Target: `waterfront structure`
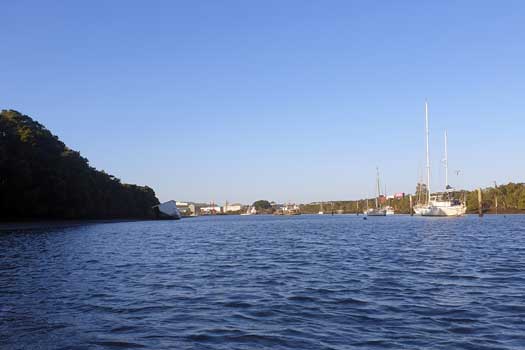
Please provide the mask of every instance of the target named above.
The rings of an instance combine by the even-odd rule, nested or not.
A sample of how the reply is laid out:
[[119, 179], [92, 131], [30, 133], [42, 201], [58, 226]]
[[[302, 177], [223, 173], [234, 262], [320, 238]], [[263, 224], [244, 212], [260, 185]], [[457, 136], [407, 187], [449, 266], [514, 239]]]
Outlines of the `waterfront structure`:
[[200, 214], [203, 215], [212, 215], [217, 214], [222, 212], [222, 208], [220, 206], [214, 205], [209, 205], [211, 206], [201, 207], [200, 210]]
[[199, 213], [195, 204], [194, 205], [193, 203], [188, 205], [189, 212], [191, 216], [198, 216]]
[[285, 206], [278, 210], [273, 214], [278, 215], [288, 215], [286, 216], [293, 215], [300, 215], [301, 213], [300, 208], [298, 205], [294, 204], [286, 204]]
[[223, 212], [225, 213], [232, 212], [237, 212], [242, 210], [243, 209], [243, 205], [239, 203], [236, 203], [230, 204], [227, 202], [226, 202], [223, 208]]
[[155, 206], [152, 208], [154, 212], [157, 219], [168, 219], [177, 220], [181, 218], [181, 215], [179, 210], [176, 205], [176, 203], [173, 199], [169, 201], [165, 202]]

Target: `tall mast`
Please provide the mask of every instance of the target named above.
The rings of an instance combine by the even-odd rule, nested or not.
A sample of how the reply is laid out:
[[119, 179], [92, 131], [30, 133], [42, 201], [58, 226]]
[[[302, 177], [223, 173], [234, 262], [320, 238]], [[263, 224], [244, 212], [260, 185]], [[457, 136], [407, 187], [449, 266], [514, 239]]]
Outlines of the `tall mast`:
[[380, 186], [379, 175], [379, 171], [377, 167], [376, 166], [377, 177], [376, 175], [377, 183], [377, 191], [376, 204], [376, 208], [379, 208], [378, 204], [378, 200], [380, 195]]
[[447, 133], [446, 129], [444, 134], [445, 144], [445, 156], [444, 160], [445, 172], [445, 190], [447, 190], [449, 186], [448, 179], [448, 152], [447, 148], [449, 147], [447, 146], [448, 140]]
[[426, 137], [426, 158], [427, 178], [427, 204], [429, 203], [430, 193], [431, 193], [430, 186], [430, 170], [429, 149], [429, 134], [428, 113], [428, 104], [426, 100], [425, 102], [425, 117]]

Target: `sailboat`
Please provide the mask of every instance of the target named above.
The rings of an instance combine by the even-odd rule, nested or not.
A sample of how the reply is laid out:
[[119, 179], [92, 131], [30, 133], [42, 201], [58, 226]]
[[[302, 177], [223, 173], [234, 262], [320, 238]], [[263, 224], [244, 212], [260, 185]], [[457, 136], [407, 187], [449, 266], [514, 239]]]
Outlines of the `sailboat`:
[[426, 150], [427, 188], [426, 203], [419, 204], [414, 207], [414, 211], [417, 215], [426, 216], [463, 216], [466, 212], [466, 207], [465, 203], [458, 199], [454, 199], [454, 189], [448, 184], [448, 138], [446, 130], [445, 133], [445, 157], [444, 161], [445, 171], [445, 191], [440, 193], [431, 194], [430, 185], [430, 172], [429, 149], [429, 138], [428, 115], [428, 105], [425, 101]]
[[[379, 171], [376, 167], [377, 173], [376, 179], [377, 187], [377, 196], [375, 199], [375, 208], [369, 208], [365, 211], [364, 212], [365, 215], [370, 216], [386, 216], [386, 210], [385, 208], [381, 208], [380, 205], [379, 200], [381, 196], [380, 189]], [[367, 202], [367, 208], [368, 206], [368, 200]]]
[[[394, 208], [390, 205], [386, 205], [384, 208], [386, 211], [386, 215], [394, 215], [395, 213], [395, 212]], [[386, 185], [384, 187], [384, 195], [388, 202], [388, 199]]]
[[318, 213], [319, 215], [323, 215], [324, 213], [323, 208], [323, 204], [321, 201], [320, 206], [320, 211]]

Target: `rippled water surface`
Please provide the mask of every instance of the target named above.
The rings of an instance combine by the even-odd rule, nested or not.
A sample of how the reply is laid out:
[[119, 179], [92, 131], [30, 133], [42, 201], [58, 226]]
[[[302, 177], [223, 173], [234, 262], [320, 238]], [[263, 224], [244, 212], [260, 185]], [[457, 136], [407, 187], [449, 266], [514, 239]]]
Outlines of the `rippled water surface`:
[[176, 222], [142, 222], [90, 225], [79, 227], [0, 233], [0, 349], [87, 349], [138, 348], [163, 349], [525, 349], [525, 216], [487, 216], [482, 219], [473, 216], [459, 219], [394, 217], [364, 219], [356, 216], [302, 216], [293, 217], [215, 217], [187, 219]]

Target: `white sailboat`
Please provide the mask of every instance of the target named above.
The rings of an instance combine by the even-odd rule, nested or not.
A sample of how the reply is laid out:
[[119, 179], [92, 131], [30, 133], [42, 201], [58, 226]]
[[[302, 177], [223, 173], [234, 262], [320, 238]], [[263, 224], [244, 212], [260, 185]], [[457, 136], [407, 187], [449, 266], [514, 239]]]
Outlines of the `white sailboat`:
[[249, 215], [253, 215], [257, 214], [257, 211], [255, 207], [253, 206], [248, 206], [246, 212], [239, 214], [243, 216]]
[[318, 213], [319, 215], [323, 215], [324, 213], [323, 208], [323, 204], [321, 201], [320, 206], [320, 211]]
[[[395, 213], [395, 212], [394, 208], [390, 205], [386, 205], [384, 208], [386, 211], [386, 215], [394, 215]], [[386, 184], [384, 187], [384, 195], [388, 202], [388, 198]]]
[[466, 212], [466, 206], [464, 202], [454, 198], [454, 190], [448, 183], [448, 163], [447, 134], [445, 130], [445, 157], [444, 161], [445, 171], [445, 191], [440, 193], [431, 194], [430, 185], [430, 172], [429, 149], [429, 138], [428, 115], [428, 105], [425, 101], [426, 143], [426, 150], [427, 188], [426, 203], [420, 203], [413, 208], [416, 215], [427, 216], [463, 216]]
[[380, 190], [379, 170], [376, 167], [377, 173], [376, 181], [377, 185], [377, 196], [375, 200], [375, 208], [368, 208], [368, 200], [367, 203], [367, 209], [364, 213], [365, 215], [370, 216], [386, 216], [386, 210], [385, 208], [381, 208], [379, 204], [379, 199], [381, 195]]

